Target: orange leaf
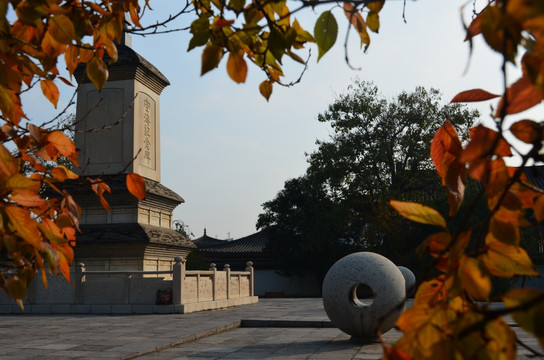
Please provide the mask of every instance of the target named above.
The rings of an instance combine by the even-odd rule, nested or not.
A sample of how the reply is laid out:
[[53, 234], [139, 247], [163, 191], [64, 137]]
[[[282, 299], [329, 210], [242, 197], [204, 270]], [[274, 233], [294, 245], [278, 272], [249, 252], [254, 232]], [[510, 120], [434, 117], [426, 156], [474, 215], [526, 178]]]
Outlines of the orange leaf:
[[424, 249], [431, 255], [437, 258], [441, 253], [445, 251], [451, 243], [452, 239], [451, 234], [446, 232], [440, 232], [431, 235], [426, 240], [424, 245]]
[[108, 68], [104, 61], [97, 56], [94, 56], [87, 64], [86, 69], [86, 73], [88, 77], [96, 87], [100, 91], [107, 80], [109, 76]]
[[52, 176], [57, 180], [61, 182], [66, 180], [67, 179], [77, 179], [79, 176], [75, 173], [69, 169], [62, 165], [60, 165], [55, 168], [54, 167], [51, 171]]
[[129, 173], [126, 178], [126, 182], [127, 188], [131, 194], [140, 200], [144, 200], [146, 195], [146, 191], [145, 180], [141, 176], [135, 173]]
[[0, 172], [2, 172], [4, 176], [9, 177], [17, 173], [19, 168], [17, 161], [13, 157], [9, 151], [5, 148], [3, 144], [0, 144]]
[[344, 2], [343, 7], [345, 16], [350, 22], [358, 33], [360, 33], [366, 26], [366, 24], [363, 17], [357, 9], [352, 4], [348, 2]]
[[227, 71], [232, 80], [237, 83], [241, 83], [245, 82], [248, 70], [247, 64], [243, 57], [243, 52], [239, 52], [233, 53], [232, 51], [229, 55], [227, 62]]
[[529, 144], [533, 144], [538, 141], [540, 142], [542, 138], [542, 129], [539, 124], [534, 121], [530, 120], [521, 120], [511, 125], [510, 130], [515, 137], [524, 142]]
[[142, 28], [142, 26], [139, 21], [139, 17], [137, 11], [139, 10], [132, 4], [134, 3], [130, 3], [129, 6], [129, 11], [131, 19], [132, 22], [137, 26], [141, 28]]
[[26, 207], [39, 207], [47, 205], [46, 200], [42, 198], [37, 194], [30, 192], [19, 192], [11, 196], [10, 200], [19, 204]]
[[47, 141], [54, 146], [55, 149], [62, 155], [71, 159], [77, 156], [77, 151], [74, 143], [62, 132], [57, 130], [52, 132], [47, 135]]
[[464, 163], [459, 162], [459, 156], [462, 150], [461, 143], [455, 130], [450, 122], [446, 121], [444, 124], [436, 133], [431, 144], [431, 156], [440, 177], [441, 177], [443, 186], [445, 186], [448, 194], [448, 201], [450, 205], [450, 209], [449, 213], [451, 217], [457, 212], [462, 202], [464, 197], [466, 170]]
[[484, 187], [486, 192], [490, 197], [498, 194], [503, 192], [509, 180], [509, 176], [506, 165], [503, 158], [498, 158], [494, 160], [489, 161], [487, 169], [486, 176], [484, 183]]
[[481, 89], [473, 89], [458, 93], [451, 101], [451, 103], [466, 102], [475, 102], [486, 101], [495, 98], [499, 97], [501, 95], [494, 94]]
[[443, 227], [441, 228], [446, 228], [446, 223], [444, 219], [440, 213], [432, 208], [418, 203], [412, 202], [403, 202], [399, 201], [391, 200], [390, 205], [402, 216], [413, 221], [425, 224], [428, 224]]
[[467, 30], [467, 34], [465, 40], [465, 41], [481, 33], [481, 13], [473, 19]]
[[56, 85], [52, 80], [46, 79], [39, 82], [43, 93], [46, 98], [53, 104], [56, 109], [57, 105], [59, 97], [59, 91]]
[[61, 43], [56, 40], [52, 35], [50, 31], [47, 31], [44, 36], [41, 44], [43, 51], [48, 58], [54, 59], [61, 55], [66, 50], [66, 44]]
[[[513, 84], [507, 89], [506, 94], [507, 103], [506, 114], [515, 114], [528, 109], [540, 103], [544, 98], [544, 92], [536, 89], [533, 85], [528, 77], [522, 76], [517, 82]], [[504, 104], [504, 98], [502, 98], [495, 113], [495, 117], [500, 117]]]
[[534, 212], [536, 220], [539, 222], [543, 220], [544, 220], [544, 196], [539, 196], [534, 205]]
[[10, 220], [11, 224], [14, 228], [18, 236], [19, 236], [31, 245], [41, 250], [41, 235], [37, 227], [37, 223], [32, 219], [30, 215], [30, 211], [20, 207], [13, 205], [7, 205], [4, 209]]
[[491, 155], [506, 156], [511, 156], [511, 149], [507, 142], [503, 138], [496, 139], [500, 135], [495, 131], [479, 124], [478, 126], [470, 129], [470, 141], [462, 152], [461, 154], [460, 161], [467, 162], [472, 165], [471, 163], [479, 158], [487, 157]]
[[491, 291], [491, 286], [492, 286], [490, 277], [484, 272], [480, 261], [474, 258], [462, 255], [459, 270], [459, 275], [464, 289], [474, 300], [487, 300]]
[[405, 352], [403, 350], [399, 349], [391, 348], [387, 347], [385, 350], [384, 359], [387, 360], [412, 360], [413, 358]]

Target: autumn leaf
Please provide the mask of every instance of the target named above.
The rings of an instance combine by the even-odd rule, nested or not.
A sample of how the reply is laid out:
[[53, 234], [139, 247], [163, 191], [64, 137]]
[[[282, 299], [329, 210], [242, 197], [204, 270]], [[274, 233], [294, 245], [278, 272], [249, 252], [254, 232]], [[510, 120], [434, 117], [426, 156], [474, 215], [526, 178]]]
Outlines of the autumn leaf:
[[58, 88], [52, 80], [46, 79], [39, 82], [43, 93], [46, 98], [52, 103], [56, 109], [57, 105], [59, 97], [59, 92]]
[[487, 252], [479, 257], [492, 275], [503, 277], [511, 277], [518, 275], [539, 276], [538, 272], [533, 269], [533, 264], [525, 250], [520, 247], [506, 244], [502, 242], [489, 239], [486, 238]]
[[15, 230], [17, 235], [19, 236], [31, 245], [39, 249], [42, 247], [41, 243], [42, 239], [37, 227], [37, 223], [32, 219], [30, 215], [30, 211], [20, 207], [13, 205], [8, 205], [4, 207], [5, 214], [7, 214], [11, 224]]
[[322, 56], [326, 54], [335, 43], [337, 38], [338, 30], [338, 25], [334, 16], [331, 11], [325, 11], [320, 15], [315, 24], [314, 29], [314, 37], [316, 41], [318, 48], [318, 62]]
[[75, 32], [74, 25], [72, 21], [68, 16], [62, 15], [58, 15], [50, 18], [48, 31], [51, 35], [58, 43], [65, 44], [70, 44], [75, 37], [76, 37]]
[[72, 159], [77, 156], [77, 151], [75, 145], [65, 134], [57, 130], [52, 132], [47, 135], [47, 141], [54, 146], [55, 149], [62, 155], [68, 158]]
[[450, 245], [452, 241], [452, 237], [450, 233], [446, 232], [440, 232], [431, 235], [427, 238], [422, 248], [427, 251], [431, 256], [437, 257], [443, 253]]
[[146, 191], [145, 180], [141, 176], [135, 173], [129, 173], [126, 177], [126, 181], [127, 187], [130, 193], [140, 200], [144, 200], [146, 195]]
[[201, 76], [213, 69], [217, 68], [223, 56], [222, 47], [215, 45], [208, 44], [205, 48], [202, 55]]
[[262, 96], [268, 101], [272, 93], [273, 89], [273, 82], [269, 80], [265, 80], [259, 85], [259, 89]]
[[518, 121], [510, 126], [510, 130], [515, 137], [524, 142], [530, 144], [534, 144], [538, 142], [542, 141], [542, 128], [537, 122], [530, 120], [525, 119], [525, 120]]
[[466, 102], [477, 102], [486, 101], [495, 98], [500, 97], [500, 95], [494, 94], [481, 89], [473, 89], [458, 93], [451, 101], [451, 103]]
[[243, 57], [243, 52], [230, 52], [227, 62], [227, 71], [232, 80], [237, 83], [241, 83], [245, 82], [248, 70], [246, 62]]
[[[544, 98], [544, 92], [536, 89], [533, 85], [528, 77], [523, 76], [516, 82], [509, 87], [506, 92], [507, 106], [505, 110], [505, 114], [509, 115], [518, 113], [528, 109], [540, 103]], [[496, 118], [500, 117], [505, 105], [504, 96], [499, 103], [495, 116]]]
[[446, 224], [445, 220], [439, 212], [427, 206], [418, 203], [412, 202], [403, 202], [399, 201], [391, 200], [390, 205], [402, 216], [413, 221], [425, 224], [435, 225], [446, 229]]
[[465, 164], [459, 161], [459, 158], [462, 150], [462, 146], [457, 133], [450, 122], [446, 121], [442, 127], [436, 132], [431, 145], [431, 157], [444, 186], [447, 191], [450, 208], [449, 215], [453, 216], [459, 209], [464, 197], [466, 171]]
[[461, 281], [466, 292], [475, 300], [487, 300], [491, 291], [491, 280], [488, 274], [484, 270], [483, 266], [478, 259], [466, 256], [462, 256], [460, 261], [459, 274]]
[[95, 86], [100, 91], [109, 77], [109, 74], [107, 66], [101, 58], [94, 56], [87, 64], [86, 69], [86, 73], [88, 77]]
[[507, 308], [526, 307], [510, 313], [512, 317], [520, 327], [536, 336], [540, 343], [540, 345], [544, 347], [544, 323], [542, 320], [544, 317], [544, 294], [541, 290], [525, 288], [523, 289], [515, 289], [511, 290], [502, 296], [503, 301]]

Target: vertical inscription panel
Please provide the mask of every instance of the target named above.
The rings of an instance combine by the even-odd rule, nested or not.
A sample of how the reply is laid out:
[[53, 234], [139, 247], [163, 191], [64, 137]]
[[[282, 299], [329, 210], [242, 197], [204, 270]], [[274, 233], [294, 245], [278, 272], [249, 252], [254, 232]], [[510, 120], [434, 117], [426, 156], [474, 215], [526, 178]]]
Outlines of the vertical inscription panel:
[[139, 111], [141, 118], [141, 122], [139, 122], [140, 132], [140, 139], [141, 141], [140, 146], [141, 150], [138, 158], [141, 165], [154, 170], [156, 169], [156, 136], [156, 103], [154, 99], [148, 95], [142, 92], [138, 93]]

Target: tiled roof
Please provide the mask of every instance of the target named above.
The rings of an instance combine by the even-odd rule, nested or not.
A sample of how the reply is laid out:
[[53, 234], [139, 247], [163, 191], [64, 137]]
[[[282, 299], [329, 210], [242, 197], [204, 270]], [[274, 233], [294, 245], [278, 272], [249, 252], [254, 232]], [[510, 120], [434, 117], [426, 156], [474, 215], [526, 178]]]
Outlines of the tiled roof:
[[263, 253], [265, 247], [268, 240], [268, 236], [266, 231], [261, 231], [239, 239], [227, 242], [223, 241], [222, 244], [212, 246], [204, 248], [199, 248], [198, 251], [201, 254], [210, 256], [216, 254], [252, 254]]
[[77, 235], [77, 242], [138, 242], [171, 245], [187, 248], [195, 248], [195, 246], [189, 239], [172, 229], [137, 223], [123, 223], [119, 224], [88, 224], [80, 226], [82, 233]]
[[204, 248], [208, 248], [208, 247], [222, 244], [226, 242], [225, 240], [222, 240], [211, 237], [204, 234], [203, 236], [197, 239], [193, 240], [193, 242], [199, 249]]

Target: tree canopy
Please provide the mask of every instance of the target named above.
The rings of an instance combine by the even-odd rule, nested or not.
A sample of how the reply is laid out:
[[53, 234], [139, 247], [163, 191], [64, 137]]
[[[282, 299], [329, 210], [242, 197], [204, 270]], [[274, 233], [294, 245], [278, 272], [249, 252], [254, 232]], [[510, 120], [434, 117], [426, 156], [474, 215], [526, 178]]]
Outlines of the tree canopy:
[[386, 202], [391, 199], [419, 201], [429, 204], [443, 198], [438, 176], [434, 173], [430, 156], [430, 145], [435, 132], [448, 119], [455, 123], [458, 129], [465, 132], [478, 119], [479, 113], [458, 105], [444, 105], [438, 90], [419, 87], [412, 92], [403, 92], [393, 99], [385, 98], [374, 84], [357, 80], [318, 117], [319, 121], [328, 123], [333, 129], [329, 139], [317, 141], [318, 149], [308, 155], [308, 168], [303, 176], [287, 181], [276, 198], [263, 204], [264, 213], [259, 216], [257, 228], [269, 228], [269, 251], [274, 255], [283, 274], [312, 274], [321, 279], [336, 260], [351, 252], [366, 249], [383, 252], [395, 261], [406, 262], [408, 254], [415, 255], [414, 248], [426, 238], [422, 229], [396, 215]]

